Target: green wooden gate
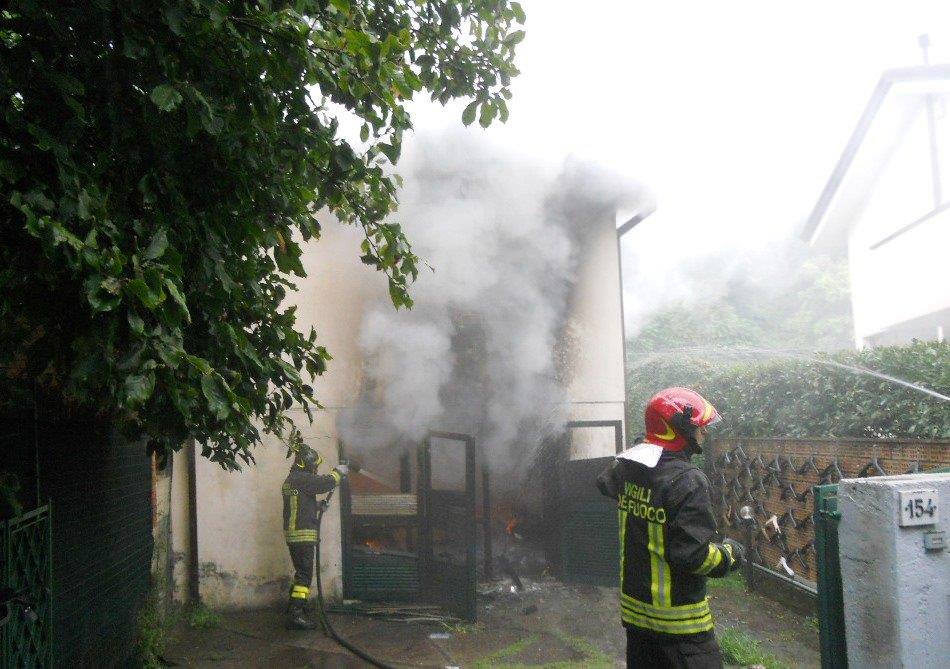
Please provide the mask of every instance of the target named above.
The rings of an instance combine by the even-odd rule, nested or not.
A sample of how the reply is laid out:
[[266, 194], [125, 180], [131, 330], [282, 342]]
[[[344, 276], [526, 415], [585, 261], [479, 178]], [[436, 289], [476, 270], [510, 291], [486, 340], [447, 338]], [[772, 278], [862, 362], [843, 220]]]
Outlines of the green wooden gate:
[[[343, 553], [343, 597], [374, 601], [423, 601], [437, 604], [460, 618], [474, 621], [476, 617], [476, 541], [475, 490], [477, 453], [474, 441], [469, 435], [431, 431], [425, 442], [417, 447], [417, 492], [411, 493], [408, 455], [403, 466], [403, 492], [390, 494], [369, 493], [353, 495], [347, 479], [341, 485], [341, 518]], [[359, 543], [362, 532], [373, 529], [398, 528], [409, 530], [409, 552], [398, 550], [368, 550]], [[449, 462], [441, 460], [443, 455], [449, 455]]]
[[51, 595], [52, 581], [50, 506], [46, 505], [17, 517], [0, 522], [0, 559], [0, 584], [24, 595], [30, 602], [37, 616], [36, 621], [31, 621], [16, 610], [10, 620], [0, 631], [0, 665], [3, 669], [17, 667], [50, 667], [52, 663]]
[[564, 462], [561, 466], [560, 501], [561, 520], [560, 555], [562, 577], [564, 581], [616, 587], [619, 583], [619, 561], [620, 549], [616, 501], [602, 496], [596, 486], [596, 477], [613, 461], [613, 456]]
[[[476, 620], [476, 490], [476, 454], [474, 441], [469, 435], [441, 432], [431, 432], [418, 452], [420, 505], [425, 520], [420, 529], [420, 567], [423, 594], [457, 616], [470, 621]], [[434, 479], [433, 454], [436, 449], [460, 454], [464, 467], [462, 479], [454, 489], [445, 489]]]

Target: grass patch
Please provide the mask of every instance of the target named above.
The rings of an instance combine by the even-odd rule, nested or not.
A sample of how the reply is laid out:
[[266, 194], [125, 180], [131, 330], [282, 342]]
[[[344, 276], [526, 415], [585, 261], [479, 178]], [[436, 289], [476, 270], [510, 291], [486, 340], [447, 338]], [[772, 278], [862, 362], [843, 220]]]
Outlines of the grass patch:
[[578, 652], [586, 656], [583, 666], [598, 669], [609, 669], [615, 666], [612, 658], [596, 647], [586, 639], [577, 637], [572, 637], [559, 635], [562, 639]]
[[203, 604], [199, 604], [193, 608], [188, 616], [188, 623], [191, 628], [196, 629], [213, 629], [218, 627], [222, 621], [221, 615], [214, 611]]
[[814, 616], [809, 616], [805, 618], [804, 623], [803, 623], [806, 628], [816, 633], [818, 633], [820, 629], [820, 623], [818, 618]]
[[555, 633], [562, 641], [584, 657], [578, 661], [558, 661], [541, 664], [528, 665], [520, 663], [514, 663], [509, 660], [540, 641], [540, 635], [535, 634], [510, 645], [478, 660], [472, 665], [474, 669], [612, 669], [615, 664], [613, 660], [585, 639]]
[[728, 664], [740, 665], [744, 667], [757, 664], [763, 665], [768, 669], [788, 669], [787, 665], [781, 663], [775, 655], [763, 649], [761, 644], [757, 639], [742, 631], [733, 628], [725, 630], [719, 637], [719, 642], [723, 655], [724, 661]]
[[473, 664], [474, 669], [487, 669], [493, 667], [506, 666], [504, 660], [518, 654], [525, 649], [539, 641], [540, 636], [536, 634], [520, 640], [482, 658], [477, 661]]
[[167, 630], [152, 598], [148, 598], [138, 615], [137, 628], [136, 653], [139, 665], [145, 669], [158, 669], [165, 666], [161, 659], [167, 642]]
[[746, 591], [746, 585], [744, 577], [737, 571], [722, 578], [711, 578], [707, 579], [707, 589], [712, 590]]
[[470, 633], [482, 631], [484, 628], [484, 624], [479, 622], [473, 623], [469, 623], [461, 621], [457, 622], [448, 622], [444, 621], [440, 623], [446, 632], [458, 636], [463, 636]]

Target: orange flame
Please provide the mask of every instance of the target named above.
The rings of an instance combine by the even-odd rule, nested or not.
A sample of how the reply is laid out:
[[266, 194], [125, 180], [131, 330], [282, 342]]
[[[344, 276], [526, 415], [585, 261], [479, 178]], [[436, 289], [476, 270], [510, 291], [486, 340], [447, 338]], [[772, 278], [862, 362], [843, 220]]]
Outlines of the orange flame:
[[374, 539], [370, 539], [364, 542], [364, 544], [367, 547], [373, 552], [378, 553], [383, 550], [384, 546], [382, 541]]

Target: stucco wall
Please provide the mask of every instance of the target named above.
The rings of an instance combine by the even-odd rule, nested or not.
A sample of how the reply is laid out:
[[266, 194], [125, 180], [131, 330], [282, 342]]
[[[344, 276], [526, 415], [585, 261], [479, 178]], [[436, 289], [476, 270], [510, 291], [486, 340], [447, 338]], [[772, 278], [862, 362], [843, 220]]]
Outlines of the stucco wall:
[[[570, 301], [569, 314], [564, 340], [568, 342], [568, 353], [564, 358], [569, 404], [569, 420], [624, 420], [624, 375], [622, 317], [618, 241], [613, 211], [588, 225], [580, 241], [576, 281]], [[612, 455], [615, 451], [614, 433], [611, 429], [575, 430], [572, 435], [571, 458], [576, 459]]]
[[950, 654], [950, 616], [947, 608], [950, 601], [950, 554], [946, 551], [924, 551], [923, 534], [932, 528], [946, 532], [950, 528], [944, 508], [937, 526], [898, 527], [899, 490], [937, 489], [943, 505], [950, 497], [950, 474], [934, 474], [843, 480], [839, 486], [839, 540], [849, 666], [872, 669], [879, 667], [943, 667]]
[[[290, 466], [285, 447], [272, 437], [265, 435], [262, 445], [255, 450], [256, 464], [238, 472], [227, 472], [199, 456], [196, 469], [199, 580], [202, 600], [214, 608], [248, 608], [272, 604], [286, 597], [292, 568], [282, 534], [280, 488]], [[319, 451], [329, 467], [337, 462], [336, 413], [356, 395], [361, 379], [361, 362], [356, 345], [362, 304], [373, 295], [386, 295], [386, 279], [358, 261], [360, 237], [358, 230], [327, 221], [322, 239], [305, 246], [303, 261], [309, 277], [298, 281], [298, 289], [288, 301], [298, 306], [298, 328], [305, 332], [314, 325], [320, 341], [333, 355], [326, 374], [314, 382], [315, 395], [326, 408], [317, 412], [312, 426], [301, 411], [291, 410], [306, 442]], [[172, 519], [175, 589], [178, 599], [186, 598], [188, 537], [187, 469], [184, 457], [175, 460]], [[321, 571], [326, 592], [331, 597], [340, 596], [341, 580], [339, 506], [336, 497], [323, 520]]]

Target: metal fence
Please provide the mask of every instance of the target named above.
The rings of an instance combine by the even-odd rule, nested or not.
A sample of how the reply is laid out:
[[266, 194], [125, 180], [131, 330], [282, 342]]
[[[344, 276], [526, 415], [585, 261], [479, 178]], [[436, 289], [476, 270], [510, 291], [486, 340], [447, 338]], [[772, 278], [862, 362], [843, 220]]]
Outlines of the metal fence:
[[912, 473], [950, 466], [950, 441], [935, 442], [850, 439], [833, 440], [772, 438], [726, 440], [713, 444], [707, 449], [706, 470], [713, 488], [713, 501], [722, 533], [748, 543], [747, 528], [740, 517], [741, 507], [748, 506], [753, 518], [749, 522], [753, 538], [747, 549], [751, 560], [762, 567], [814, 589], [817, 573], [815, 535], [812, 497], [814, 486], [837, 483], [840, 479]]
[[0, 576], [3, 586], [14, 590], [26, 597], [37, 616], [34, 622], [20, 612], [15, 610], [8, 623], [0, 630], [0, 668], [25, 667], [49, 667], [52, 663], [52, 571], [50, 506], [46, 505], [17, 517], [0, 522]]

